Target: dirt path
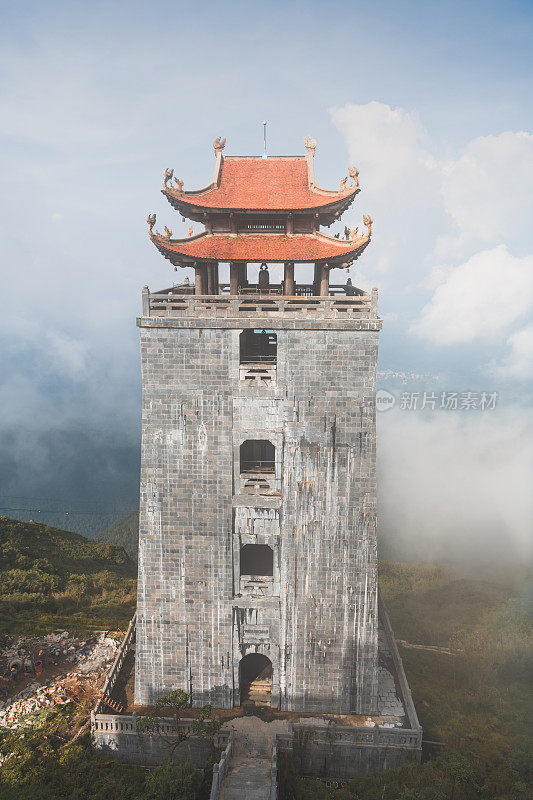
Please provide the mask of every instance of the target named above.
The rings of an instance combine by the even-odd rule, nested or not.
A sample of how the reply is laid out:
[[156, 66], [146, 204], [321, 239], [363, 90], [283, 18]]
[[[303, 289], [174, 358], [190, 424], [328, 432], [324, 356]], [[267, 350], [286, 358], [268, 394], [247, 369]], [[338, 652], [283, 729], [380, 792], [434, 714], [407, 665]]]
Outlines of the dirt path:
[[457, 656], [458, 652], [453, 651], [450, 649], [445, 647], [425, 645], [410, 643], [404, 640], [396, 639], [397, 644], [408, 649], [414, 649], [426, 651], [431, 652], [436, 652], [444, 654], [453, 656]]

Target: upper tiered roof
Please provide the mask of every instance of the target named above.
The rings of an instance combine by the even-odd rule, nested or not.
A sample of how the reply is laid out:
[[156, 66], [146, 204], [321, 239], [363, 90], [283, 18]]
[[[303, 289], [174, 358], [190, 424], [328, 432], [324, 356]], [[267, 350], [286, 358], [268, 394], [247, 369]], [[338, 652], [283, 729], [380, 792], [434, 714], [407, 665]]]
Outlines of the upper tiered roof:
[[329, 190], [318, 187], [315, 182], [313, 160], [315, 147], [309, 147], [307, 156], [223, 156], [221, 147], [215, 148], [217, 157], [214, 178], [211, 184], [199, 190], [183, 190], [183, 182], [174, 176], [174, 170], [166, 170], [162, 192], [173, 206], [185, 216], [194, 219], [204, 218], [205, 213], [236, 212], [315, 212], [328, 213], [334, 217], [339, 216], [351, 203], [359, 191], [358, 173], [355, 168], [350, 168], [350, 178], [342, 179], [338, 190]]
[[194, 267], [197, 294], [217, 284], [218, 263], [230, 262], [232, 292], [249, 286], [246, 271], [246, 263], [284, 262], [287, 275], [286, 285], [291, 291], [295, 289], [291, 271], [297, 262], [315, 264], [314, 290], [327, 293], [328, 273], [332, 268], [347, 267], [358, 258], [370, 241], [372, 233], [372, 219], [368, 215], [362, 218], [367, 230], [359, 234], [357, 229], [345, 228], [345, 238], [326, 236], [319, 228], [338, 219], [359, 191], [358, 169], [349, 167], [348, 176], [341, 179], [338, 190], [322, 189], [315, 184], [313, 164], [316, 142], [312, 139], [304, 139], [307, 156], [223, 156], [225, 141], [218, 138], [214, 143], [216, 158], [215, 178], [210, 185], [201, 190], [187, 191], [171, 169], [165, 170], [163, 192], [172, 205], [188, 218], [202, 221], [206, 230], [195, 235], [191, 226], [187, 238], [173, 238], [172, 230], [166, 227], [163, 234], [155, 230], [156, 217], [154, 213], [147, 218], [151, 240], [162, 254], [176, 267]]

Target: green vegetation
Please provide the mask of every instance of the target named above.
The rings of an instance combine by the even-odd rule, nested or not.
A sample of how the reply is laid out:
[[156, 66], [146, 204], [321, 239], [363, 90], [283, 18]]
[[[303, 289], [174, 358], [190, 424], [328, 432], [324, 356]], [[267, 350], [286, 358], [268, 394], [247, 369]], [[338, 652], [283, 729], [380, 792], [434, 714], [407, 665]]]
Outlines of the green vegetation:
[[83, 722], [89, 709], [79, 709], [76, 715], [67, 710], [43, 712], [21, 728], [9, 731], [0, 729], [0, 763], [3, 757], [8, 756], [0, 769], [0, 797], [4, 800], [103, 800], [109, 798], [113, 800], [207, 800], [210, 791], [212, 767], [208, 764], [205, 769], [197, 769], [188, 762], [169, 764], [149, 770], [115, 761], [93, 748], [88, 732], [76, 740], [72, 738], [73, 727]]
[[75, 533], [55, 529], [41, 524], [22, 522], [0, 516], [0, 633], [38, 634], [60, 628], [67, 628], [71, 632], [95, 629], [114, 629], [126, 627], [135, 609], [135, 565], [121, 546], [93, 542]]
[[[173, 691], [157, 700], [155, 710], [151, 711], [139, 719], [137, 725], [137, 731], [142, 735], [157, 735], [165, 742], [168, 753], [168, 759], [171, 763], [174, 753], [180, 744], [194, 736], [212, 740], [215, 734], [220, 728], [221, 723], [218, 718], [213, 718], [212, 708], [209, 704], [201, 707], [198, 712], [198, 717], [194, 719], [189, 719], [187, 729], [180, 729], [178, 724], [180, 717], [179, 712], [191, 707], [191, 695], [179, 689]], [[177, 733], [173, 735], [163, 734], [160, 729], [160, 717], [157, 711], [172, 712], [176, 720]]]
[[131, 512], [126, 516], [117, 520], [104, 530], [98, 533], [98, 540], [120, 545], [134, 561], [137, 561], [138, 555], [139, 515], [138, 511], [136, 510]]
[[[284, 798], [295, 800], [523, 800], [532, 796], [531, 742], [532, 692], [529, 679], [533, 665], [530, 605], [527, 601], [528, 574], [519, 568], [473, 576], [444, 566], [384, 562], [380, 564], [380, 584], [397, 637], [412, 643], [450, 647], [455, 655], [401, 647], [401, 653], [426, 739], [443, 745], [427, 747], [423, 765], [411, 764], [373, 778], [362, 777], [346, 782], [343, 788], [334, 789], [317, 780], [293, 777]], [[21, 523], [0, 516], [0, 633], [35, 633], [64, 627], [71, 631], [125, 627], [135, 609], [135, 566], [121, 546], [91, 542], [79, 535], [32, 523]], [[4, 800], [98, 800], [109, 797], [118, 800], [201, 800], [208, 797], [212, 769], [198, 770], [188, 763], [166, 765], [150, 770], [122, 764], [93, 749], [87, 732], [75, 740], [72, 734], [87, 721], [89, 707], [38, 712], [24, 727], [13, 730], [0, 729], [0, 760], [13, 753], [0, 767], [0, 797]], [[175, 693], [160, 702], [175, 713], [188, 703], [187, 694]], [[208, 708], [199, 723], [210, 736], [214, 722]], [[136, 550], [137, 528], [136, 513], [128, 518]]]
[[530, 679], [533, 665], [531, 606], [527, 601], [528, 577], [523, 570], [510, 571], [496, 580], [481, 580], [453, 573], [450, 569], [428, 565], [383, 562], [380, 566], [381, 587], [397, 637], [412, 643], [450, 647], [456, 655], [405, 648], [400, 649], [425, 738], [443, 745], [429, 747], [423, 765], [411, 764], [373, 778], [362, 777], [347, 782], [343, 788], [331, 789], [319, 780], [300, 779], [286, 795], [296, 800], [425, 800], [523, 800], [532, 796], [532, 691]]

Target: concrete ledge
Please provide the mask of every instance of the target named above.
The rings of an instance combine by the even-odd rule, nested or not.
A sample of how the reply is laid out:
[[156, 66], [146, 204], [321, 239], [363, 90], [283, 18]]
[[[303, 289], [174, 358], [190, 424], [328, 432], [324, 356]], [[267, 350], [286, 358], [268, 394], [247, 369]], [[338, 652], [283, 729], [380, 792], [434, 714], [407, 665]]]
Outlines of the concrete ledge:
[[136, 321], [138, 327], [143, 328], [221, 329], [238, 329], [263, 327], [273, 330], [291, 329], [312, 330], [347, 330], [380, 331], [383, 323], [381, 319], [348, 319], [335, 317], [319, 319], [301, 318], [289, 318], [285, 315], [268, 312], [255, 312], [252, 316], [242, 315], [234, 318], [226, 317], [176, 317], [172, 316], [158, 317], [146, 316], [138, 317]]

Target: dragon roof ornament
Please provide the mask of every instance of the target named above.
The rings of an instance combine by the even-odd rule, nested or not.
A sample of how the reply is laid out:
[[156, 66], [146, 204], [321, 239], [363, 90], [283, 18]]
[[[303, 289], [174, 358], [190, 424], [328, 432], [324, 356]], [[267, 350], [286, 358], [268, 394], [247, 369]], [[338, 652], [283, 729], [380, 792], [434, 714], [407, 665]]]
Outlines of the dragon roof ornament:
[[[183, 187], [184, 181], [174, 176], [174, 170], [166, 168], [164, 172], [163, 189], [167, 190], [170, 188], [177, 192], [183, 192]], [[177, 185], [169, 187], [168, 183], [173, 179]]]

